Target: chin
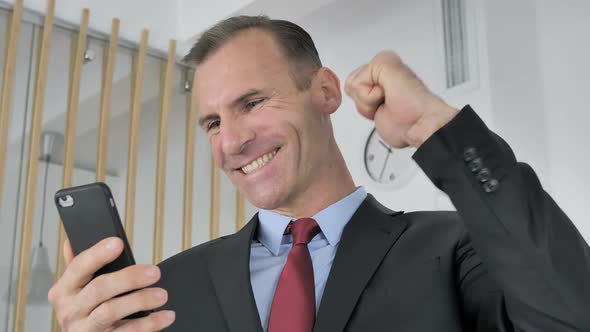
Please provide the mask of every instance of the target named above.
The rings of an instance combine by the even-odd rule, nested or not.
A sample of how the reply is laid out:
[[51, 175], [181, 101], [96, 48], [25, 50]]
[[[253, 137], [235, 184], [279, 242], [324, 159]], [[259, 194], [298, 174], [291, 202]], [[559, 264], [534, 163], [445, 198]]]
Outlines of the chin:
[[256, 191], [253, 193], [245, 193], [246, 197], [251, 204], [260, 209], [270, 210], [274, 210], [280, 207], [284, 201], [284, 197], [278, 193], [273, 191], [267, 192]]

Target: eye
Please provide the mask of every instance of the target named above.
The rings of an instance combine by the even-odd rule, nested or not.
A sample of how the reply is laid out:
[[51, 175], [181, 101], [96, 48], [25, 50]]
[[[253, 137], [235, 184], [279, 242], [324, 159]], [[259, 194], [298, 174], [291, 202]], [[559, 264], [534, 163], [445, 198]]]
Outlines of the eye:
[[257, 106], [258, 105], [265, 100], [264, 98], [260, 98], [258, 99], [257, 99], [250, 101], [245, 104], [245, 108], [248, 110], [250, 110]]
[[209, 132], [209, 131], [218, 127], [219, 127], [220, 123], [220, 120], [213, 120], [209, 122], [206, 127], [206, 131]]

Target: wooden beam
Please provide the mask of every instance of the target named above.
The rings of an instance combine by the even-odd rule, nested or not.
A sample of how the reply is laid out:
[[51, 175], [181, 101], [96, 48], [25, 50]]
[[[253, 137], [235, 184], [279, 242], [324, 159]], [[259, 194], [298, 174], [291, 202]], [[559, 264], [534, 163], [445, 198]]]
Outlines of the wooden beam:
[[84, 63], [84, 55], [86, 48], [86, 36], [88, 28], [89, 14], [89, 9], [83, 9], [79, 32], [72, 34], [72, 52], [70, 60], [72, 65], [71, 69], [68, 99], [67, 114], [65, 131], [64, 150], [62, 181], [62, 185], [64, 188], [72, 186], [72, 182], [74, 166], [75, 154], [76, 131], [79, 108], [79, 99], [82, 71], [82, 67]]
[[14, 332], [24, 332], [25, 328], [26, 310], [26, 301], [30, 268], [30, 258], [32, 234], [32, 228], [34, 220], [36, 188], [38, 171], [38, 162], [40, 147], [40, 141], [42, 125], [42, 116], [45, 96], [50, 45], [54, 14], [55, 0], [47, 0], [47, 11], [44, 22], [43, 34], [39, 50], [37, 70], [34, 93], [29, 145], [29, 151], [23, 210], [23, 221], [21, 232], [17, 280], [16, 301], [15, 305], [14, 328]]
[[112, 87], [118, 42], [118, 38], [120, 22], [118, 18], [114, 18], [112, 22], [109, 46], [103, 50], [103, 72], [101, 86], [100, 113], [99, 119], [98, 134], [97, 156], [96, 173], [96, 182], [105, 182], [107, 160], [109, 125], [110, 121], [111, 105]]
[[[193, 200], [194, 186], [193, 188], [194, 174], [194, 153], [196, 137], [196, 122], [198, 111], [196, 100], [192, 91], [187, 91], [187, 113], [185, 137], [185, 152], [184, 175], [184, 195], [183, 218], [183, 232], [182, 247], [184, 251], [192, 246]], [[186, 73], [187, 79], [190, 77], [188, 72]]]
[[125, 229], [128, 240], [130, 246], [133, 246], [135, 208], [137, 165], [137, 149], [139, 137], [139, 128], [142, 97], [144, 70], [149, 33], [145, 28], [142, 32], [139, 52], [133, 56], [131, 99], [131, 107], [129, 121], [128, 146], [128, 154], [126, 188]]
[[163, 250], [162, 249], [163, 243], [165, 195], [166, 187], [166, 172], [168, 133], [168, 121], [170, 109], [174, 69], [175, 69], [176, 49], [176, 41], [171, 39], [169, 43], [168, 60], [166, 64], [162, 63], [160, 90], [160, 115], [157, 154], [156, 184], [155, 199], [155, 216], [153, 246], [153, 255], [152, 259], [154, 264], [158, 264], [162, 259]]
[[5, 169], [9, 127], [10, 121], [10, 114], [12, 106], [12, 100], [18, 43], [23, 6], [23, 0], [16, 0], [14, 4], [13, 10], [9, 17], [8, 28], [6, 35], [6, 39], [1, 89], [0, 92], [0, 209], [3, 201], [3, 194]]
[[[84, 53], [86, 49], [86, 37], [88, 29], [89, 17], [89, 9], [84, 9], [82, 13], [79, 32], [72, 34], [71, 42], [70, 65], [68, 97], [64, 145], [64, 150], [62, 174], [62, 188], [71, 187], [74, 169], [75, 153], [76, 131], [79, 108], [79, 98], [84, 59]], [[57, 252], [55, 278], [56, 282], [62, 274], [65, 268], [65, 264], [63, 254], [63, 244], [66, 238], [65, 230], [60, 222], [58, 228]], [[52, 318], [52, 332], [60, 331], [54, 312]]]

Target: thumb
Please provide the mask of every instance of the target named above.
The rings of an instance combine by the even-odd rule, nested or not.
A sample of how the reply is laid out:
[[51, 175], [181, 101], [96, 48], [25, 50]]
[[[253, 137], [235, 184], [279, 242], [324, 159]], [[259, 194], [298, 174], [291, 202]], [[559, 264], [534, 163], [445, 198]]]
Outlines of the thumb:
[[373, 119], [375, 113], [384, 102], [385, 97], [384, 92], [381, 86], [377, 85], [364, 85], [358, 89], [356, 96], [352, 98], [355, 102], [357, 110], [362, 116], [371, 120]]
[[379, 85], [374, 85], [368, 88], [368, 90], [366, 94], [366, 101], [369, 105], [374, 106], [376, 110], [384, 101], [385, 97], [383, 88]]

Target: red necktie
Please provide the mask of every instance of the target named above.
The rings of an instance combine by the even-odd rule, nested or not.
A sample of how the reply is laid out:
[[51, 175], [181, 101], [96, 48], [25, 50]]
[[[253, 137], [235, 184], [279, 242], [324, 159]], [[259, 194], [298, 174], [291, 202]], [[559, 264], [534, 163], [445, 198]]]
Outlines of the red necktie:
[[269, 321], [269, 332], [311, 332], [315, 321], [315, 290], [313, 270], [311, 258], [307, 245], [316, 234], [321, 230], [315, 220], [310, 218], [303, 218], [289, 224], [285, 233], [293, 234], [293, 245], [279, 279], [272, 303]]

